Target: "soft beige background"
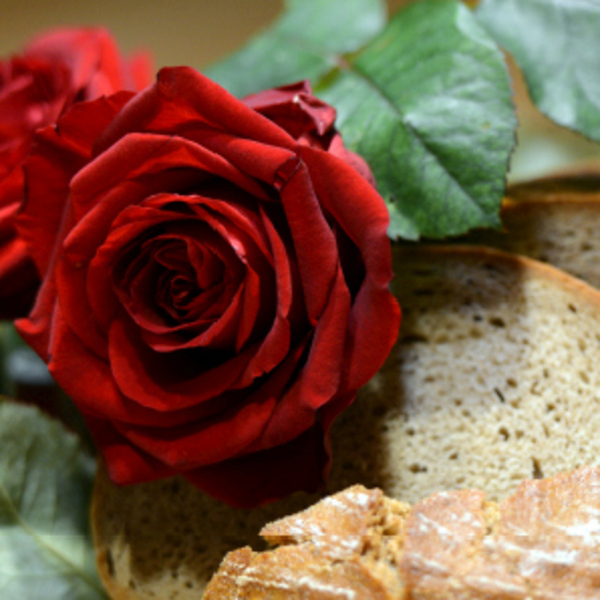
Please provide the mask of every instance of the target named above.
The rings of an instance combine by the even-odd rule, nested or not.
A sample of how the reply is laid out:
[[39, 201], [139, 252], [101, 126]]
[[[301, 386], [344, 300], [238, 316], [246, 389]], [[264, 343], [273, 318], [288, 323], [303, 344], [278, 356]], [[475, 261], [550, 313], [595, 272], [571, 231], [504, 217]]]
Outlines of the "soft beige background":
[[[23, 0], [0, 0], [0, 56], [6, 56], [17, 51], [36, 33], [61, 24], [102, 24], [112, 31], [124, 51], [129, 52], [139, 48], [151, 49], [155, 57], [157, 67], [186, 64], [199, 69], [242, 45], [247, 39], [274, 20], [283, 6], [283, 0]], [[584, 141], [581, 137], [557, 128], [534, 109], [528, 101], [522, 85], [517, 79], [516, 86], [521, 126], [519, 133], [520, 145], [513, 159], [511, 178], [517, 180], [543, 174], [558, 167], [568, 166], [600, 155], [600, 146]], [[388, 5], [392, 13], [408, 0], [389, 0]]]
[[[59, 24], [103, 24], [111, 30], [124, 50], [129, 51], [139, 47], [152, 48], [157, 60], [157, 66], [185, 64], [199, 68], [235, 49], [249, 37], [276, 18], [283, 5], [283, 0], [34, 0], [0, 0], [0, 53], [5, 55], [17, 50], [35, 33]], [[407, 0], [390, 0], [390, 10], [395, 10]]]
[[151, 48], [157, 59], [157, 66], [188, 64], [198, 68], [225, 54], [276, 17], [283, 4], [281, 0], [42, 0], [0, 0], [0, 51], [4, 54], [14, 51], [24, 44], [27, 39], [39, 31], [60, 24], [103, 24], [111, 30], [125, 52], [141, 47]]

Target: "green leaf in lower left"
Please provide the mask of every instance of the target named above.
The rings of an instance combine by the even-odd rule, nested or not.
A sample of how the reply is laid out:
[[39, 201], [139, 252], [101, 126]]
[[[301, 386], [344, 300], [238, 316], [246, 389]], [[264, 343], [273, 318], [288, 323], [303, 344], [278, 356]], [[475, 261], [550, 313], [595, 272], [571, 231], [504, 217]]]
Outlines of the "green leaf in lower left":
[[94, 552], [89, 525], [89, 508], [96, 462], [83, 450], [77, 437], [66, 430], [60, 423], [45, 416], [38, 409], [4, 400], [0, 402], [0, 598], [7, 600], [42, 599], [47, 600], [98, 600], [107, 598], [97, 574]]

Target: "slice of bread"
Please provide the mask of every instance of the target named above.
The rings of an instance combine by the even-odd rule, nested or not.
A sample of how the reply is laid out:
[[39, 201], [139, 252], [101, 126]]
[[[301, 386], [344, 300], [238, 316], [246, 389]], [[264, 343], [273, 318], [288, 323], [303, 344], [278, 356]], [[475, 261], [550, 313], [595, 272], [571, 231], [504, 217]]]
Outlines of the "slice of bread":
[[512, 186], [508, 191], [507, 196], [502, 205], [501, 216], [505, 231], [486, 230], [472, 233], [461, 240], [465, 242], [495, 247], [550, 263], [588, 282], [600, 289], [600, 237], [598, 233], [600, 226], [600, 174], [592, 171], [539, 180]]
[[512, 491], [520, 481], [568, 471], [582, 465], [600, 465], [600, 338], [600, 292], [550, 265], [494, 250], [469, 247], [420, 247], [416, 250], [396, 249], [394, 289], [404, 313], [399, 341], [381, 371], [361, 391], [360, 398], [342, 415], [333, 431], [333, 457], [332, 486], [338, 490], [358, 482], [380, 488], [392, 496], [412, 503], [440, 489], [463, 487], [483, 489], [496, 502]]
[[280, 502], [252, 511], [232, 508], [208, 496], [179, 477], [126, 487], [115, 486], [109, 479], [104, 465], [100, 462], [94, 490], [92, 509], [92, 521], [99, 573], [111, 598], [118, 600], [198, 600], [212, 575], [218, 567], [224, 555], [234, 548], [250, 544], [257, 549], [265, 546], [257, 534], [265, 523], [304, 508], [319, 499], [318, 495], [296, 494]]
[[527, 481], [499, 505], [487, 500], [483, 491], [469, 490], [438, 492], [412, 506], [384, 496], [380, 490], [355, 486], [327, 498], [305, 511], [266, 526], [261, 533], [276, 549], [256, 554], [248, 546], [228, 554], [206, 591], [204, 599], [325, 600], [343, 599], [362, 600], [392, 600], [457, 598], [510, 600], [543, 599], [600, 599], [600, 469], [583, 468], [574, 472], [545, 480]]
[[[437, 247], [412, 250], [396, 248], [394, 290], [405, 312], [400, 339], [380, 373], [361, 391], [355, 403], [337, 421], [332, 431], [333, 467], [328, 492], [334, 492], [357, 483], [383, 489], [387, 495], [413, 503], [439, 490], [466, 487], [484, 490], [491, 501], [499, 501], [514, 490], [521, 480], [548, 476], [586, 464], [600, 466], [600, 371], [600, 292], [546, 264], [489, 249]], [[114, 487], [101, 472], [95, 494], [94, 525], [101, 575], [114, 598], [196, 598], [228, 550], [247, 545], [260, 548], [257, 533], [263, 524], [315, 502], [316, 498], [300, 494], [255, 512], [235, 510], [208, 498], [180, 478], [125, 488]]]

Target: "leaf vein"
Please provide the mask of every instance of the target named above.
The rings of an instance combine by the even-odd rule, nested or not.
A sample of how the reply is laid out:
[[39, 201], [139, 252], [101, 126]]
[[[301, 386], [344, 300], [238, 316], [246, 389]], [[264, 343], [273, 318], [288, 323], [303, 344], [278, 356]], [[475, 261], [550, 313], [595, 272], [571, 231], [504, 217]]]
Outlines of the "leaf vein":
[[[472, 197], [459, 180], [433, 148], [429, 145], [414, 126], [410, 123], [402, 109], [395, 103], [394, 99], [387, 94], [383, 88], [366, 73], [359, 68], [356, 64], [348, 63], [347, 69], [362, 80], [377, 96], [381, 98], [390, 109], [398, 120], [408, 131], [413, 139], [417, 141], [426, 152], [434, 158], [436, 162], [448, 176], [451, 181], [467, 200], [482, 214], [485, 212], [478, 202]], [[393, 135], [394, 137], [399, 133], [396, 130]], [[388, 174], [391, 167], [391, 163], [388, 167]], [[391, 140], [388, 149], [389, 150], [391, 146]]]
[[15, 524], [17, 525], [41, 547], [57, 558], [69, 568], [69, 572], [84, 580], [88, 585], [103, 595], [104, 591], [98, 583], [91, 578], [67, 557], [50, 544], [49, 544], [32, 528], [28, 524], [20, 515], [17, 508], [4, 486], [0, 483], [0, 499], [6, 507]]

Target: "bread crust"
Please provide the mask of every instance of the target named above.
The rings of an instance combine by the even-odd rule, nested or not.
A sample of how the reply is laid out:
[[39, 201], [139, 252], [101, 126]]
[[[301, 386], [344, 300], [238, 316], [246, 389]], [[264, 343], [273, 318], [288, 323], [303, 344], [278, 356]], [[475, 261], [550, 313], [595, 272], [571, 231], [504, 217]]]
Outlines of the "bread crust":
[[[483, 599], [509, 600], [546, 599], [600, 599], [600, 469], [586, 467], [550, 479], [525, 482], [500, 505], [486, 500], [483, 492], [475, 490], [458, 490], [433, 494], [411, 508], [383, 496], [380, 491], [355, 486], [324, 500], [311, 509], [265, 527], [262, 533], [280, 547], [257, 554], [246, 547], [227, 556], [206, 590], [204, 600], [249, 599], [277, 600], [284, 598], [308, 600], [381, 598], [386, 600]], [[397, 532], [384, 535], [378, 525], [391, 515], [403, 522]], [[336, 537], [358, 541], [341, 552]], [[353, 502], [358, 496], [367, 500], [361, 503]]]
[[500, 214], [503, 225], [503, 230], [480, 230], [458, 239], [464, 243], [494, 247], [549, 263], [589, 283], [600, 289], [600, 240], [596, 234], [600, 225], [600, 164], [593, 169], [575, 171], [511, 186], [502, 204]]

